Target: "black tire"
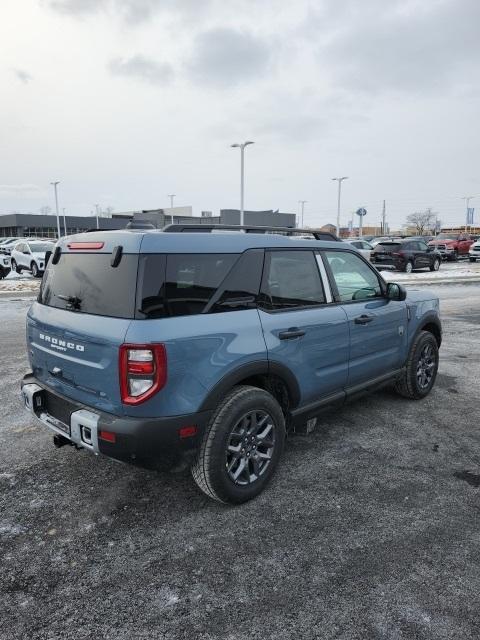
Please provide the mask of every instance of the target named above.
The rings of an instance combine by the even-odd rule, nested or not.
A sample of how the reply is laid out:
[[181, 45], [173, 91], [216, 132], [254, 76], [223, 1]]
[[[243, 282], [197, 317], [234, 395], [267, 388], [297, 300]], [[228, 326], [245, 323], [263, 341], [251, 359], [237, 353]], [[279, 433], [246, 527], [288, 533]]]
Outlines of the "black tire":
[[[404, 372], [395, 385], [395, 390], [401, 395], [407, 398], [417, 400], [422, 399], [429, 394], [434, 385], [438, 369], [439, 358], [438, 355], [438, 346], [435, 337], [429, 332], [425, 331], [421, 331], [415, 339], [411, 347]], [[425, 367], [421, 366], [421, 360], [424, 358], [425, 350], [432, 354], [432, 364], [430, 368], [430, 376], [427, 382], [419, 373], [421, 368], [425, 373]]]
[[404, 272], [408, 273], [412, 273], [413, 271], [413, 262], [410, 260], [408, 260], [403, 269]]
[[476, 262], [476, 258], [472, 257], [469, 257], [469, 261], [472, 262]]
[[430, 267], [430, 271], [435, 272], [433, 271], [438, 271], [440, 267], [440, 260], [439, 258], [435, 258], [434, 261]]
[[35, 262], [32, 261], [31, 266], [31, 270], [32, 276], [36, 278], [40, 277], [40, 272], [38, 266]]
[[[215, 411], [207, 427], [196, 459], [192, 467], [192, 475], [199, 488], [208, 496], [223, 503], [238, 504], [243, 503], [257, 496], [265, 487], [273, 476], [284, 448], [285, 434], [285, 419], [279, 404], [272, 395], [261, 389], [250, 386], [236, 386], [222, 400]], [[259, 428], [265, 426], [265, 432], [271, 427], [268, 445], [258, 442], [258, 450], [253, 442], [244, 444], [243, 436], [247, 439], [255, 431], [254, 424]], [[232, 468], [238, 462], [237, 472], [242, 463], [248, 479], [242, 480], [243, 472], [234, 481]], [[259, 425], [257, 415], [267, 416], [266, 422]], [[248, 455], [253, 457], [247, 458], [247, 450], [241, 447], [250, 447]], [[265, 448], [271, 444], [271, 448], [265, 454]], [[239, 442], [235, 447], [231, 442]], [[258, 468], [263, 464], [263, 471]], [[265, 457], [259, 458], [260, 453]], [[249, 425], [252, 429], [250, 434]]]
[[454, 255], [453, 253], [452, 261], [457, 262], [459, 257], [458, 252], [457, 250], [454, 250]]
[[22, 271], [21, 267], [19, 267], [14, 259], [12, 259], [11, 262], [11, 269], [17, 273], [21, 275]]

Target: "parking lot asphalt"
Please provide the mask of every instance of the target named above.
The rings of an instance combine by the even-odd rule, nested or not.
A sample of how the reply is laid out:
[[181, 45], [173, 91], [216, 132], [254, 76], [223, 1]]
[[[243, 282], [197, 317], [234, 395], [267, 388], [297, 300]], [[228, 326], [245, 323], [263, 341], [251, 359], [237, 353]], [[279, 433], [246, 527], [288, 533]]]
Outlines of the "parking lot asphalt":
[[158, 475], [68, 448], [54, 449], [51, 436], [19, 406], [19, 381], [27, 369], [24, 342], [24, 317], [30, 301], [0, 299], [2, 367], [0, 437], [0, 639], [177, 639], [228, 640], [312, 638], [365, 639], [479, 639], [480, 633], [480, 434], [478, 416], [480, 361], [480, 285], [438, 287], [445, 330], [437, 386], [425, 400], [414, 403], [385, 390], [323, 415], [314, 434], [290, 437], [279, 471], [270, 487], [257, 500], [236, 508], [213, 503], [199, 492], [186, 472]]

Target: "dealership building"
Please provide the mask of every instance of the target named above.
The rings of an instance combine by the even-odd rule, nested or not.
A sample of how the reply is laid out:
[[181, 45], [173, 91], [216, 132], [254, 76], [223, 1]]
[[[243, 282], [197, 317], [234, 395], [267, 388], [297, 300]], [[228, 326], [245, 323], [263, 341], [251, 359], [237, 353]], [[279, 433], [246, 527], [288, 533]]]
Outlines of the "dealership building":
[[[151, 222], [157, 229], [169, 224], [216, 224], [235, 225], [240, 224], [240, 211], [235, 209], [221, 209], [219, 215], [214, 215], [210, 212], [204, 211], [201, 216], [193, 216], [191, 207], [175, 207], [170, 209], [158, 209], [126, 212], [122, 213], [112, 213], [110, 217], [98, 216], [65, 216], [66, 230], [63, 216], [60, 216], [60, 230], [62, 235], [72, 234], [95, 229], [106, 230], [122, 229], [132, 220], [137, 221], [141, 220]], [[53, 215], [12, 213], [0, 215], [0, 238], [9, 237], [24, 237], [57, 238], [57, 217]], [[245, 225], [283, 227], [295, 227], [296, 221], [296, 214], [269, 211], [244, 211]]]

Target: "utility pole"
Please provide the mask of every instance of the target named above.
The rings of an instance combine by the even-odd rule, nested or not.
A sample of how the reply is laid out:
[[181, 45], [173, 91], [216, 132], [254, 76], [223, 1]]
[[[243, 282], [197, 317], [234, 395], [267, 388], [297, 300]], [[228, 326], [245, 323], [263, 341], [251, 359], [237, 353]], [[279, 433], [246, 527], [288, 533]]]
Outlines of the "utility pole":
[[331, 180], [338, 181], [338, 189], [337, 212], [337, 226], [336, 224], [337, 237], [340, 237], [340, 214], [341, 192], [341, 187], [343, 180], [348, 179], [347, 175], [342, 177], [331, 178], [333, 179]]
[[383, 200], [382, 219], [382, 229], [381, 231], [382, 235], [386, 235], [387, 234], [386, 225], [386, 205], [385, 200]]
[[55, 199], [56, 207], [57, 227], [57, 232], [58, 238], [59, 240], [61, 236], [60, 229], [60, 221], [59, 214], [58, 201], [57, 186], [59, 183], [59, 181], [49, 183], [54, 187]]
[[309, 201], [303, 200], [301, 200], [297, 202], [302, 205], [301, 206], [301, 227], [303, 230], [304, 226], [304, 205]]
[[244, 174], [244, 159], [245, 147], [249, 145], [254, 144], [254, 141], [246, 141], [243, 143], [235, 143], [230, 146], [236, 148], [240, 148], [241, 154], [241, 165], [240, 188], [240, 226], [244, 226], [244, 181], [245, 183]]

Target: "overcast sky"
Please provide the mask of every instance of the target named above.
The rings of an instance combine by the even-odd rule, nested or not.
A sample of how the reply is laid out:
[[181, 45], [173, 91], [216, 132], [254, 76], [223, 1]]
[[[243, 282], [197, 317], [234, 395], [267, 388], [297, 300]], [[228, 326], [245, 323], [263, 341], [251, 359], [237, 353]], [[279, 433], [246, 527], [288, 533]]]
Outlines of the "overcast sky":
[[[463, 195], [480, 194], [479, 148], [480, 138], [480, 0], [109, 0], [2, 0], [0, 12], [0, 81], [0, 213], [38, 211], [44, 205], [54, 206], [51, 180], [59, 180], [60, 207], [73, 214], [89, 214], [95, 203], [120, 211], [168, 206], [167, 194], [175, 192], [177, 205], [193, 205], [195, 213], [239, 206], [239, 150], [228, 145], [248, 139], [256, 142], [246, 150], [246, 208], [298, 212], [298, 200], [307, 200], [305, 222], [312, 225], [336, 221], [336, 186], [331, 177], [349, 175], [343, 190], [342, 223], [361, 205], [367, 208], [366, 224], [378, 223], [384, 198], [390, 223], [398, 226], [410, 212], [431, 206], [445, 224], [465, 221]], [[480, 195], [473, 203], [480, 223]]]

